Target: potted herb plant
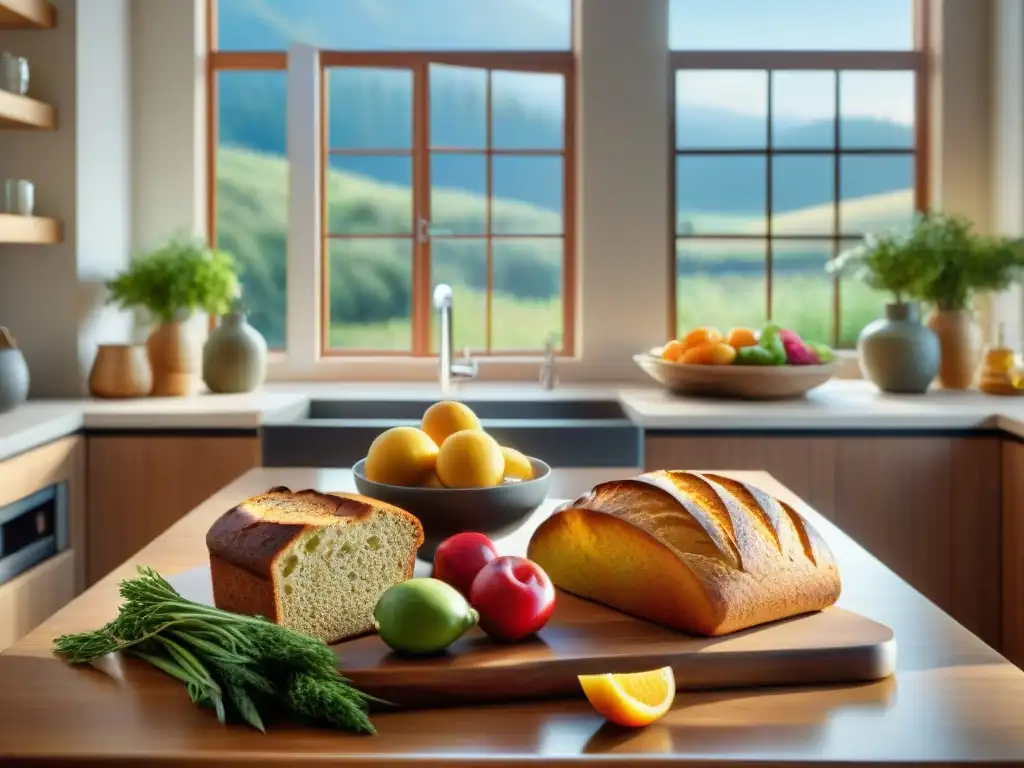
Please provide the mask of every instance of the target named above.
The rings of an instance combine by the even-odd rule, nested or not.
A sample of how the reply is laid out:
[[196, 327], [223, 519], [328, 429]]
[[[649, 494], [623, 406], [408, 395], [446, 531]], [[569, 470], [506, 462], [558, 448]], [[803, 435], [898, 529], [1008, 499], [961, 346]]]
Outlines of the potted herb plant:
[[1019, 280], [1024, 263], [1024, 244], [1021, 240], [1002, 236], [988, 236], [977, 233], [971, 221], [965, 218], [932, 213], [923, 215], [917, 221], [917, 236], [931, 254], [935, 267], [918, 285], [917, 296], [933, 308], [927, 323], [937, 334], [941, 350], [941, 358], [938, 376], [943, 388], [964, 389], [972, 386], [982, 353], [981, 331], [972, 308], [973, 299], [979, 294], [1003, 291]]
[[859, 363], [863, 375], [883, 391], [895, 393], [924, 393], [936, 376], [940, 360], [939, 342], [936, 334], [922, 323], [919, 303], [916, 298], [920, 292], [922, 282], [932, 279], [937, 272], [937, 268], [919, 229], [907, 232], [895, 231], [878, 235], [869, 235], [857, 246], [841, 254], [826, 267], [830, 273], [848, 275], [863, 282], [872, 289], [889, 293], [894, 300], [885, 306], [885, 316], [867, 325], [860, 334], [858, 340]]
[[179, 396], [188, 394], [198, 376], [198, 348], [188, 329], [188, 321], [198, 311], [221, 316], [229, 308], [239, 289], [236, 266], [233, 257], [196, 239], [178, 236], [157, 249], [134, 258], [128, 268], [107, 284], [110, 302], [127, 309], [144, 309], [156, 323], [147, 340], [146, 347], [153, 378], [152, 395], [157, 396]]

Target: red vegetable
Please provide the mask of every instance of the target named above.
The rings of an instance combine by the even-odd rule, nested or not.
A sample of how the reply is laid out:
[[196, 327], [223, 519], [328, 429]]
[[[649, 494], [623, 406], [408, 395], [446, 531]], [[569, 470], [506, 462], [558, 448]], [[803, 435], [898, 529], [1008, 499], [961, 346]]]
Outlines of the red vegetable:
[[494, 545], [488, 537], [480, 533], [468, 532], [451, 536], [440, 544], [435, 552], [434, 561], [433, 577], [447, 583], [456, 589], [468, 599], [473, 581], [482, 568], [499, 556]]
[[816, 365], [819, 361], [816, 353], [811, 350], [801, 341], [795, 341], [790, 339], [782, 341], [786, 351], [787, 363], [790, 365]]
[[507, 642], [518, 641], [539, 631], [549, 620], [555, 605], [555, 590], [550, 578], [539, 565], [525, 558], [513, 556], [502, 556], [488, 563], [477, 575], [473, 582], [470, 595], [470, 604], [480, 613], [479, 625], [490, 637]]
[[779, 336], [783, 341], [785, 343], [794, 343], [803, 344], [803, 341], [797, 333], [788, 329], [780, 329]]

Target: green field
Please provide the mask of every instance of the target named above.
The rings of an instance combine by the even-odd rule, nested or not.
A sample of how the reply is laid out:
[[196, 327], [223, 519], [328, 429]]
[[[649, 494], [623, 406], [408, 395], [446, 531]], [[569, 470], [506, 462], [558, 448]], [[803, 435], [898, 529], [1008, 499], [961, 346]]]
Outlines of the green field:
[[[367, 350], [401, 350], [410, 348], [411, 262], [411, 190], [334, 170], [327, 177], [328, 219], [331, 233], [393, 235], [385, 239], [332, 240], [328, 264], [332, 347]], [[218, 244], [241, 261], [245, 297], [254, 323], [275, 347], [284, 344], [287, 164], [282, 158], [222, 147], [218, 154]], [[679, 239], [678, 317], [680, 329], [708, 323], [723, 327], [761, 324], [766, 319], [764, 275], [756, 268], [766, 260], [762, 240], [700, 240], [699, 234], [763, 234], [764, 222], [744, 217], [680, 214], [679, 219], [696, 238]], [[562, 332], [560, 239], [521, 239], [495, 241], [491, 340], [493, 349], [539, 349], [549, 335]], [[483, 239], [444, 239], [444, 234], [482, 235], [485, 221], [484, 199], [460, 190], [434, 190], [432, 198], [434, 232], [432, 280], [452, 283], [455, 293], [455, 345], [484, 347], [486, 260]], [[832, 247], [827, 241], [780, 241], [774, 244], [773, 319], [812, 339], [832, 342], [833, 282], [823, 269]], [[843, 203], [844, 233], [887, 228], [910, 216], [911, 194], [907, 190]], [[496, 200], [494, 207], [494, 232], [506, 234], [553, 234], [562, 231], [559, 215], [519, 201]], [[844, 284], [841, 293], [841, 345], [852, 346], [861, 327], [878, 316], [885, 300], [857, 284]], [[774, 216], [775, 235], [828, 235], [832, 230], [833, 207], [823, 206]], [[656, 287], [661, 275], [650, 277]]]

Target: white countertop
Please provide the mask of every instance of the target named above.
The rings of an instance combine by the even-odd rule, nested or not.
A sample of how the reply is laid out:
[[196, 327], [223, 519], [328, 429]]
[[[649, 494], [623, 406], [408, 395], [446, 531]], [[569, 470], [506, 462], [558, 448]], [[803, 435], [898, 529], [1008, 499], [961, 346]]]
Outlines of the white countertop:
[[[560, 400], [617, 399], [635, 424], [649, 430], [739, 431], [744, 430], [952, 430], [999, 428], [1024, 438], [1024, 398], [990, 396], [977, 392], [934, 391], [922, 396], [885, 395], [863, 380], [835, 380], [813, 391], [803, 400], [771, 402], [720, 401], [676, 398], [655, 387], [618, 386], [614, 384], [566, 385], [547, 392], [529, 384], [470, 383], [457, 396], [467, 402], [486, 400]], [[235, 395], [206, 394], [180, 398], [146, 398], [131, 400], [33, 400], [0, 417], [0, 460], [44, 444], [82, 429], [185, 430], [256, 429], [266, 423], [287, 421], [304, 416], [312, 399], [364, 400], [442, 400], [436, 384], [324, 383], [274, 384], [254, 393]]]

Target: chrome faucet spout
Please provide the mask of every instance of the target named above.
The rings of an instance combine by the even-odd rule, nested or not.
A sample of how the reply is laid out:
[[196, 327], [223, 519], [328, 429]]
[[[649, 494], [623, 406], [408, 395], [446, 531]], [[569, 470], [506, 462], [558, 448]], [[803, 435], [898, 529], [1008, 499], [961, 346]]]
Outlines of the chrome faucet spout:
[[433, 304], [439, 315], [439, 384], [442, 392], [450, 391], [453, 380], [474, 379], [478, 374], [477, 361], [471, 358], [468, 348], [464, 352], [465, 362], [454, 365], [452, 352], [453, 338], [453, 292], [448, 284], [438, 284], [433, 291]]

